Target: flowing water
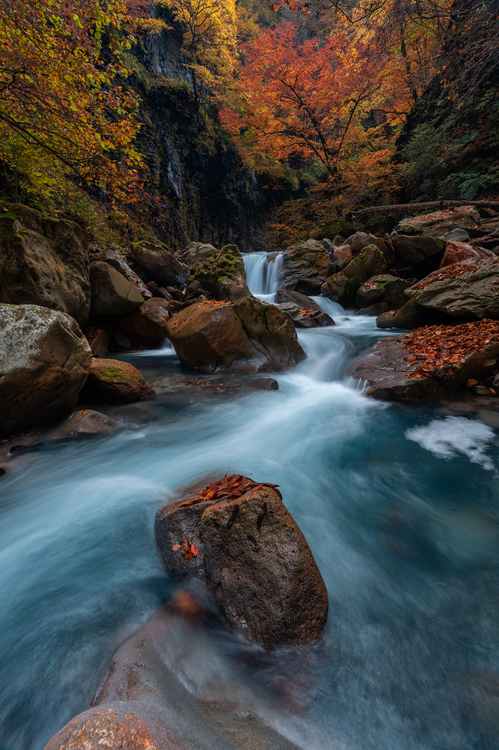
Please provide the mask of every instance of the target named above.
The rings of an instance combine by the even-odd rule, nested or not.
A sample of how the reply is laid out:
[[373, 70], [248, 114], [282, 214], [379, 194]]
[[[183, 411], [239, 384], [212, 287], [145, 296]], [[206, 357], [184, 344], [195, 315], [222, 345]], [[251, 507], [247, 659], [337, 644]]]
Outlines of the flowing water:
[[[298, 333], [309, 357], [290, 373], [276, 375], [281, 389], [215, 401], [153, 402], [121, 411], [122, 428], [112, 436], [85, 442], [51, 445], [21, 457], [17, 468], [0, 480], [0, 750], [41, 750], [50, 737], [74, 715], [87, 708], [116, 644], [168, 600], [174, 587], [163, 571], [154, 543], [153, 522], [156, 509], [176, 490], [210, 473], [238, 472], [281, 485], [285, 503], [305, 534], [329, 590], [330, 612], [324, 639], [302, 664], [278, 653], [274, 662], [243, 670], [237, 666], [235, 641], [217, 636], [209, 648], [195, 648], [196, 673], [216, 675], [253, 693], [264, 715], [270, 704], [277, 710], [281, 728], [306, 750], [328, 747], [349, 750], [493, 750], [499, 746], [499, 457], [495, 430], [472, 416], [449, 416], [430, 406], [403, 407], [375, 402], [344, 376], [349, 360], [381, 336], [372, 318], [350, 316], [337, 305], [320, 300], [338, 325]], [[150, 378], [182, 370], [171, 349], [127, 356]], [[253, 253], [245, 261], [255, 271], [249, 286], [260, 295], [273, 294], [266, 259]], [[275, 688], [278, 674], [287, 685], [281, 690]]]

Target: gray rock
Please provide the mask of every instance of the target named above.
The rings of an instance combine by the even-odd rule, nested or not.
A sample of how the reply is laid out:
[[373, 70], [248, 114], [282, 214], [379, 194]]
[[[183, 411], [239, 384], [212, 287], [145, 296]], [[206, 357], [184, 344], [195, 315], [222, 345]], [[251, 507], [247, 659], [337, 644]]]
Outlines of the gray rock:
[[387, 311], [380, 314], [376, 322], [377, 327], [381, 329], [395, 328], [402, 329], [410, 329], [417, 328], [430, 323], [428, 312], [423, 308], [417, 304], [415, 300], [408, 300], [400, 309]]
[[397, 309], [403, 306], [407, 300], [404, 291], [414, 283], [414, 280], [406, 280], [387, 274], [382, 274], [370, 278], [358, 289], [356, 300], [358, 307], [362, 309], [379, 302], [385, 302], [388, 306], [387, 310]]
[[334, 270], [334, 264], [330, 254], [325, 248], [322, 242], [311, 239], [286, 248], [284, 255], [283, 262], [284, 279], [282, 283], [283, 288], [295, 291], [307, 295], [316, 295], [320, 294], [321, 287], [327, 278]]
[[122, 274], [106, 262], [97, 261], [90, 265], [90, 280], [92, 295], [91, 310], [92, 316], [122, 315], [129, 313], [143, 303], [144, 299], [135, 286], [128, 281]]
[[107, 262], [109, 264], [125, 277], [129, 282], [135, 286], [144, 299], [151, 298], [152, 294], [142, 280], [130, 267], [126, 261], [117, 251], [110, 249], [102, 253], [99, 260]]
[[89, 409], [77, 411], [70, 415], [63, 425], [51, 436], [51, 442], [57, 442], [66, 440], [86, 438], [98, 435], [108, 434], [117, 430], [117, 425], [115, 421], [109, 417], [99, 412]]
[[441, 235], [438, 237], [446, 242], [450, 241], [459, 242], [469, 242], [470, 238], [470, 234], [466, 230], [462, 228], [457, 227]]
[[83, 327], [87, 321], [90, 309], [90, 298], [88, 241], [86, 233], [79, 225], [68, 221], [42, 218], [41, 214], [24, 206], [16, 206], [10, 211], [0, 216], [0, 302], [15, 304], [32, 304], [67, 313]]
[[182, 263], [172, 254], [160, 246], [157, 246], [147, 242], [143, 242], [137, 244], [132, 247], [131, 254], [132, 258], [146, 271], [150, 278], [158, 284], [158, 286], [177, 285], [183, 286], [189, 276], [190, 271], [189, 267]]
[[387, 266], [385, 258], [381, 250], [376, 245], [370, 245], [362, 249], [360, 254], [351, 261], [342, 271], [329, 277], [322, 287], [322, 294], [328, 297], [334, 301], [344, 305], [353, 302], [359, 288], [370, 278], [385, 272]]
[[246, 280], [246, 274], [243, 260], [238, 248], [235, 244], [229, 244], [219, 250], [212, 245], [193, 242], [183, 251], [183, 256], [189, 264], [192, 272], [188, 284], [190, 288], [197, 282], [200, 286], [200, 291], [205, 290], [213, 299], [234, 301], [250, 295]]
[[457, 318], [461, 317], [490, 318], [499, 319], [499, 258], [465, 260], [434, 272], [410, 288], [406, 290], [406, 294], [421, 306], [431, 310], [440, 311]]
[[35, 427], [59, 419], [73, 408], [90, 370], [92, 356], [90, 346], [74, 319], [67, 314], [34, 305], [0, 305], [0, 437]]
[[395, 254], [399, 258], [407, 265], [413, 265], [419, 263], [428, 257], [445, 250], [445, 242], [441, 239], [428, 236], [405, 236], [400, 234], [392, 238], [392, 242]]

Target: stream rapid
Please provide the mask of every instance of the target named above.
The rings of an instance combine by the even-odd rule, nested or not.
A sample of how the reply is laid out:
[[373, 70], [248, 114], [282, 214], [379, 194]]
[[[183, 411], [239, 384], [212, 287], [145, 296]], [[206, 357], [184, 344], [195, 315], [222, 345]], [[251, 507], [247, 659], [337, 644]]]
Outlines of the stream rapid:
[[[351, 314], [326, 299], [316, 298], [337, 326], [298, 331], [308, 358], [290, 372], [275, 375], [281, 388], [215, 400], [151, 401], [117, 411], [122, 428], [113, 435], [82, 442], [49, 445], [19, 458], [18, 467], [0, 480], [0, 750], [42, 750], [51, 736], [73, 716], [87, 709], [115, 648], [128, 633], [148, 620], [176, 589], [165, 573], [153, 540], [154, 513], [175, 491], [207, 475], [237, 473], [280, 485], [285, 503], [305, 535], [328, 588], [330, 610], [324, 638], [301, 663], [284, 652], [270, 662], [237, 658], [242, 645], [225, 633], [209, 634], [210, 647], [178, 645], [173, 665], [193, 691], [211, 693], [221, 681], [236, 694], [251, 695], [257, 709], [305, 750], [496, 750], [499, 742], [499, 455], [496, 430], [473, 415], [452, 416], [440, 405], [403, 406], [372, 401], [345, 374], [349, 361], [384, 335], [373, 318]], [[270, 301], [279, 285], [280, 256], [270, 263], [262, 252], [244, 257], [251, 291]], [[183, 371], [172, 348], [124, 356], [150, 379]]]

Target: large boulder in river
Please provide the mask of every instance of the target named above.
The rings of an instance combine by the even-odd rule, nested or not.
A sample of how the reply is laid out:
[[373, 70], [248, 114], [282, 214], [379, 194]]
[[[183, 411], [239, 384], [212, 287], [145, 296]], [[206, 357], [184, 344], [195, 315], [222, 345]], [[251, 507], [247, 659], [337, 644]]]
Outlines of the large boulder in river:
[[[393, 247], [390, 240], [387, 240], [369, 233], [361, 232], [357, 232], [346, 239], [345, 241], [345, 245], [350, 247], [354, 257], [357, 257], [367, 246], [374, 245], [380, 249], [383, 254], [388, 265], [392, 265], [395, 261], [395, 257]], [[336, 261], [336, 250], [334, 256]]]
[[285, 370], [295, 365], [306, 356], [297, 339], [297, 335], [293, 324], [286, 314], [273, 305], [264, 303], [251, 296], [235, 302], [199, 302], [174, 315], [167, 327], [169, 337], [181, 362], [185, 366], [211, 372], [218, 370], [236, 370], [248, 373], [259, 373]]
[[149, 280], [153, 280], [160, 286], [183, 286], [187, 280], [190, 271], [188, 266], [181, 262], [173, 255], [168, 251], [162, 247], [148, 242], [141, 242], [132, 246], [131, 253], [132, 258], [141, 266]]
[[147, 384], [139, 370], [129, 363], [111, 359], [93, 359], [87, 382], [81, 394], [81, 400], [87, 402], [132, 402], [154, 397], [154, 392]]
[[353, 302], [359, 288], [371, 277], [385, 273], [387, 266], [385, 258], [381, 250], [376, 245], [369, 245], [341, 271], [329, 277], [322, 286], [322, 294], [336, 302], [345, 305]]
[[260, 484], [241, 476], [232, 476], [215, 483], [192, 499], [167, 505], [158, 511], [155, 524], [157, 541], [167, 570], [173, 577], [181, 578], [194, 574], [206, 580], [229, 627], [268, 650], [283, 644], [306, 644], [315, 641], [322, 632], [327, 618], [328, 606], [327, 590], [306, 541], [273, 485]]
[[246, 281], [246, 274], [243, 260], [236, 244], [228, 244], [219, 250], [210, 244], [196, 242], [192, 242], [183, 252], [184, 261], [191, 267], [191, 275], [189, 279], [189, 285], [199, 283], [201, 289], [206, 290], [213, 299], [233, 301], [245, 297], [250, 294]]
[[72, 409], [85, 382], [92, 362], [90, 346], [74, 319], [67, 314], [34, 305], [2, 305], [0, 307], [0, 436], [4, 436], [56, 420]]
[[24, 206], [14, 206], [0, 216], [0, 302], [15, 304], [33, 304], [68, 313], [83, 327], [87, 321], [90, 309], [90, 298], [88, 240], [85, 230], [77, 224], [69, 221], [44, 218], [37, 212]]
[[97, 261], [90, 265], [90, 281], [92, 294], [91, 311], [93, 316], [121, 315], [129, 313], [143, 303], [144, 299], [135, 286], [130, 283], [126, 278], [106, 262]]
[[396, 256], [402, 260], [405, 265], [410, 266], [417, 265], [429, 257], [445, 251], [445, 243], [443, 240], [429, 236], [416, 236], [394, 235], [391, 240]]
[[376, 303], [385, 302], [390, 310], [400, 308], [406, 303], [407, 299], [404, 292], [412, 283], [410, 280], [406, 280], [387, 274], [382, 274], [370, 278], [361, 286], [357, 292], [356, 303], [360, 309], [366, 308]]
[[457, 318], [461, 317], [488, 318], [499, 319], [499, 257], [484, 259], [469, 259], [443, 268], [432, 273], [406, 291], [406, 295], [417, 302], [417, 304], [430, 310], [442, 312]]
[[322, 242], [311, 239], [286, 248], [284, 255], [283, 262], [284, 279], [281, 287], [307, 295], [319, 295], [322, 285], [330, 274], [334, 272], [334, 262], [330, 254]]
[[391, 337], [378, 342], [371, 352], [361, 356], [351, 364], [348, 371], [354, 378], [366, 381], [369, 385], [368, 394], [379, 398], [410, 403], [425, 399], [440, 398], [449, 394], [471, 378], [482, 378], [493, 373], [499, 354], [499, 323], [490, 319], [453, 326], [431, 326], [419, 329], [402, 337]]

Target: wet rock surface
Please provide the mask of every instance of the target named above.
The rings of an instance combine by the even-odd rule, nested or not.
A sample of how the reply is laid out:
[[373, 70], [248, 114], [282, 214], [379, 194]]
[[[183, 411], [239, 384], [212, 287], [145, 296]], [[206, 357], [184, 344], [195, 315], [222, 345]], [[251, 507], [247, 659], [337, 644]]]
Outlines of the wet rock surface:
[[294, 326], [288, 316], [276, 307], [262, 302], [251, 296], [233, 303], [199, 302], [176, 314], [168, 324], [168, 334], [182, 365], [210, 372], [221, 370], [237, 370], [248, 373], [259, 373], [284, 370], [296, 364], [306, 356], [298, 341]]
[[305, 295], [290, 290], [282, 289], [276, 293], [274, 303], [290, 317], [296, 327], [305, 328], [330, 326], [335, 325], [334, 321], [327, 313], [323, 312], [317, 302]]
[[167, 326], [170, 315], [170, 310], [173, 303], [167, 301], [161, 297], [152, 297], [146, 301], [127, 316], [121, 319], [120, 326], [124, 333], [128, 336], [131, 341], [140, 343], [151, 348], [157, 348], [161, 346], [167, 337]]
[[480, 323], [463, 324], [456, 326], [431, 326], [401, 337], [388, 338], [378, 342], [372, 351], [354, 360], [348, 369], [350, 375], [369, 384], [368, 394], [378, 398], [411, 403], [426, 399], [440, 398], [450, 394], [469, 379], [480, 378], [492, 375], [499, 355], [499, 326], [493, 321], [483, 321]]
[[258, 484], [246, 477], [232, 475], [199, 492], [196, 497], [166, 505], [157, 513], [155, 526], [157, 542], [167, 571], [178, 580], [194, 576], [204, 579], [212, 590], [221, 613], [230, 628], [268, 650], [283, 644], [310, 644], [320, 636], [327, 618], [328, 604], [326, 588], [306, 541], [273, 485]]
[[383, 274], [372, 277], [359, 288], [356, 299], [357, 304], [360, 309], [365, 308], [376, 303], [384, 302], [389, 306], [388, 309], [397, 309], [403, 306], [407, 300], [404, 292], [413, 282], [406, 280], [387, 274]]
[[381, 250], [376, 245], [368, 245], [341, 271], [329, 277], [322, 286], [322, 294], [334, 301], [344, 305], [350, 304], [354, 300], [358, 290], [367, 280], [386, 271], [387, 266], [385, 258]]
[[87, 378], [91, 363], [91, 350], [76, 321], [67, 314], [34, 305], [0, 305], [0, 436], [31, 428], [60, 418], [72, 409]]
[[131, 364], [112, 359], [93, 359], [87, 381], [81, 395], [81, 401], [90, 403], [106, 401], [131, 402], [154, 397], [154, 392], [145, 381], [139, 370]]
[[117, 425], [114, 420], [102, 413], [89, 409], [73, 412], [68, 418], [56, 431], [51, 437], [51, 442], [57, 442], [67, 440], [81, 439], [98, 435], [110, 434], [117, 429]]
[[330, 274], [334, 272], [334, 261], [322, 242], [311, 239], [286, 248], [283, 264], [284, 275], [283, 288], [298, 292], [307, 295], [320, 295], [322, 285]]
[[[130, 636], [116, 651], [88, 710], [75, 717], [54, 736], [46, 746], [46, 750], [100, 750], [104, 747], [123, 750], [232, 750], [236, 748], [256, 750], [297, 750], [296, 746], [262, 721], [250, 707], [244, 708], [227, 698], [225, 694], [198, 699], [188, 691], [183, 683], [167, 664], [165, 658], [177, 638], [181, 615], [175, 614], [176, 607], [170, 607], [157, 614], [153, 620]], [[193, 641], [201, 637], [194, 618], [192, 625], [182, 620], [182, 627]], [[183, 612], [185, 617], [196, 616], [196, 607], [191, 608], [192, 614], [184, 605]]]
[[487, 259], [469, 259], [434, 272], [417, 284], [406, 290], [406, 294], [419, 305], [428, 309], [443, 312], [454, 317], [499, 318], [499, 258], [489, 258]]
[[90, 296], [88, 242], [86, 233], [79, 225], [69, 221], [45, 218], [38, 212], [24, 206], [16, 206], [0, 217], [0, 302], [14, 304], [32, 304], [67, 313], [82, 326], [87, 322], [90, 309]]

